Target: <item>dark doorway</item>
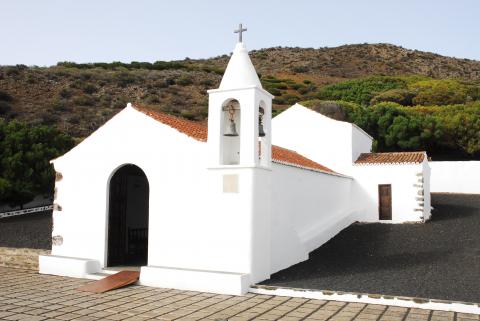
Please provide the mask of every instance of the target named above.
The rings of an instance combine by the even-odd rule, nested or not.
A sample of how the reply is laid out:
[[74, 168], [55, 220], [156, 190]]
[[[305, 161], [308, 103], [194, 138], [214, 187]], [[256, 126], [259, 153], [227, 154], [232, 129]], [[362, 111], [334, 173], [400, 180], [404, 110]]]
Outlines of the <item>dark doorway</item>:
[[147, 264], [148, 250], [148, 223], [149, 201], [149, 186], [147, 178], [144, 172], [138, 167], [134, 165], [125, 165], [117, 170], [110, 180], [109, 193], [108, 247], [107, 266], [138, 266]]
[[391, 220], [392, 218], [392, 204], [391, 189], [391, 185], [389, 184], [378, 185], [379, 205], [379, 219], [382, 220]]

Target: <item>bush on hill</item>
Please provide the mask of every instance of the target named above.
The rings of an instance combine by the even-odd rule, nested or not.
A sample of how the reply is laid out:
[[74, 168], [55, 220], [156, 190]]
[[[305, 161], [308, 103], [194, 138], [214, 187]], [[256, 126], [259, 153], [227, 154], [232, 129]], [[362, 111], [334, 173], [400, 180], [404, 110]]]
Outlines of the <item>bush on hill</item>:
[[13, 99], [11, 95], [5, 91], [0, 90], [0, 101], [9, 102], [11, 102]]
[[370, 105], [375, 105], [381, 102], [393, 102], [405, 106], [409, 106], [413, 105], [413, 100], [415, 96], [414, 92], [404, 89], [391, 89], [386, 91], [382, 92], [375, 96], [370, 100]]
[[326, 86], [319, 91], [317, 95], [318, 98], [324, 100], [340, 100], [352, 102], [362, 105], [368, 105], [374, 96], [381, 92], [394, 89], [405, 89], [407, 85], [406, 81], [398, 77], [393, 77], [378, 76], [374, 77], [370, 77], [361, 79], [350, 80], [335, 84]]
[[413, 98], [413, 105], [441, 105], [462, 104], [467, 102], [467, 91], [466, 87], [455, 80], [450, 80], [426, 80], [417, 82], [410, 85], [409, 88], [417, 94]]

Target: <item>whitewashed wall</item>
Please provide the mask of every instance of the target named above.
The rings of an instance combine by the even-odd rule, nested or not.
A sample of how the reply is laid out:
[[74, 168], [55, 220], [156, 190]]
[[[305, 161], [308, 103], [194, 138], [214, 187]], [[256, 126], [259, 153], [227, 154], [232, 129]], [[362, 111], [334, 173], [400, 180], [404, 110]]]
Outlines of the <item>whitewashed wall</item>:
[[[354, 197], [353, 202], [362, 208], [363, 217], [360, 221], [371, 222], [399, 223], [406, 222], [422, 222], [425, 214], [429, 216], [430, 211], [429, 194], [427, 199], [424, 198], [425, 190], [429, 190], [428, 169], [424, 168], [426, 162], [419, 164], [390, 165], [388, 164], [357, 165], [353, 166], [357, 190], [353, 193]], [[379, 213], [378, 184], [391, 184], [392, 198], [392, 221], [379, 221]], [[427, 175], [423, 175], [425, 170], [427, 170]], [[423, 176], [423, 184], [420, 182]]]
[[[199, 170], [205, 162], [205, 149], [203, 144], [178, 133], [175, 129], [163, 125], [132, 108], [126, 108], [75, 148], [54, 162], [55, 169], [63, 174], [63, 179], [57, 183], [57, 202], [62, 208], [62, 212], [54, 211], [54, 228], [53, 235], [63, 235], [63, 245], [52, 247], [52, 254], [98, 259], [103, 267], [106, 263], [106, 248], [108, 224], [108, 200], [109, 180], [116, 170], [126, 164], [134, 164], [141, 168], [145, 173], [149, 182], [150, 192], [150, 234], [153, 238], [161, 233], [163, 237], [168, 237], [163, 230], [162, 225], [156, 223], [174, 208], [179, 212], [192, 213], [186, 205], [202, 201], [201, 195], [192, 187], [198, 184], [172, 184], [172, 182], [196, 181], [207, 176], [206, 170]], [[159, 248], [151, 249], [154, 258]], [[158, 140], [158, 137], [169, 137], [169, 140]], [[188, 195], [188, 202], [185, 202], [185, 195]], [[195, 154], [195, 162], [190, 161]], [[165, 199], [159, 195], [168, 195]]]
[[449, 193], [480, 194], [480, 161], [431, 161], [429, 164], [431, 168], [431, 193], [438, 193], [442, 192]]
[[352, 127], [352, 141], [351, 164], [357, 160], [361, 153], [370, 153], [372, 148], [373, 138], [364, 131], [359, 127], [354, 124], [350, 124]]
[[338, 121], [325, 116], [301, 105], [296, 104], [272, 119], [272, 140], [273, 144], [297, 151], [299, 153], [327, 167], [343, 174], [350, 175], [352, 163], [357, 158], [360, 153], [370, 152], [372, 142], [372, 138], [362, 130], [347, 122]]
[[356, 213], [351, 209], [351, 185], [353, 181], [351, 178], [321, 173], [273, 163], [272, 182], [272, 247], [271, 251], [272, 259], [272, 273], [280, 270], [309, 258], [307, 254], [323, 244], [357, 219]]
[[[308, 258], [308, 253], [324, 243], [358, 218], [351, 208], [351, 178], [312, 171], [274, 163], [272, 168], [233, 167], [221, 166], [216, 168], [208, 167], [207, 144], [199, 142], [129, 107], [117, 115], [70, 152], [54, 161], [55, 169], [64, 176], [56, 185], [58, 191], [56, 202], [63, 210], [54, 212], [54, 229], [52, 235], [63, 237], [63, 244], [52, 246], [52, 260], [41, 258], [41, 272], [69, 275], [67, 270], [76, 268], [75, 277], [94, 270], [94, 266], [105, 267], [107, 258], [109, 180], [118, 168], [126, 164], [138, 165], [145, 173], [150, 186], [148, 267], [142, 269], [142, 280], [144, 284], [229, 293], [244, 293], [250, 284], [266, 279], [273, 273]], [[82, 258], [98, 263], [80, 266], [75, 260], [65, 261], [62, 257]], [[236, 187], [225, 190], [225, 176], [238, 182]], [[170, 137], [167, 141], [157, 137]]]
[[424, 197], [424, 209], [423, 213], [424, 219], [425, 221], [430, 219], [431, 217], [432, 208], [431, 203], [431, 168], [427, 158], [423, 161], [422, 165], [423, 171], [423, 178], [422, 182], [418, 181], [417, 186], [418, 188], [418, 184], [422, 184], [424, 192], [423, 199]]
[[[148, 265], [208, 271], [208, 270], [239, 273], [248, 277], [247, 282], [257, 282], [268, 277], [270, 270], [269, 197], [256, 190], [269, 191], [269, 170], [261, 169], [262, 173], [256, 173], [257, 169], [247, 168], [208, 170], [206, 143], [199, 142], [129, 107], [122, 111], [74, 149], [54, 162], [55, 169], [63, 174], [63, 179], [57, 183], [57, 202], [63, 210], [54, 212], [54, 236], [62, 236], [64, 244], [52, 246], [52, 255], [82, 258], [98, 261], [101, 268], [106, 266], [108, 231], [108, 198], [109, 180], [116, 170], [126, 164], [138, 165], [145, 173], [150, 185]], [[238, 175], [238, 193], [223, 193], [223, 177], [226, 173]], [[261, 181], [268, 186], [259, 186], [257, 181]]]

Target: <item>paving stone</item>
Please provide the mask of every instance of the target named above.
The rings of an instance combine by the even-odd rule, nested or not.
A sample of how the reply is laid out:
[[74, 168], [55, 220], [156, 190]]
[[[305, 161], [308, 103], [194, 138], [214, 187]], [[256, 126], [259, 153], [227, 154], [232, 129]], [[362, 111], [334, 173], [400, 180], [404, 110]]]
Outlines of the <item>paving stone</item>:
[[348, 318], [352, 319], [360, 312], [358, 311], [354, 311], [356, 312], [350, 311], [346, 311], [342, 310], [336, 314], [335, 315], [334, 319], [343, 318]]
[[454, 318], [453, 317], [441, 316], [432, 316], [430, 319], [430, 321], [454, 321]]
[[42, 321], [48, 319], [42, 316], [37, 316], [29, 315], [24, 318], [19, 320], [32, 321]]
[[90, 314], [87, 315], [90, 317], [95, 317], [99, 319], [104, 318], [113, 314], [115, 313], [103, 311], [97, 311], [97, 312]]
[[[78, 309], [74, 311], [74, 313], [76, 314], [83, 315], [87, 315], [98, 312], [97, 310], [87, 309], [85, 309], [77, 307]], [[73, 312], [73, 311], [70, 311], [72, 312]]]
[[100, 319], [94, 317], [88, 316], [82, 315], [84, 316], [81, 316], [77, 318], [73, 319], [73, 321], [96, 321]]
[[429, 315], [411, 314], [409, 314], [405, 319], [405, 321], [428, 321], [429, 319]]
[[457, 320], [462, 319], [463, 319], [480, 320], [480, 314], [476, 315], [477, 314], [460, 313], [457, 313]]
[[353, 320], [358, 321], [367, 321], [378, 320], [380, 318], [380, 314], [360, 314]]
[[58, 310], [64, 307], [63, 305], [57, 304], [49, 304], [45, 306], [44, 305], [44, 309], [50, 310], [51, 311]]
[[50, 311], [45, 309], [39, 308], [35, 308], [33, 309], [28, 311], [28, 314], [31, 315], [43, 315], [43, 314], [48, 312]]
[[240, 321], [252, 320], [261, 321], [296, 321], [300, 320], [309, 321], [454, 321], [480, 321], [478, 315], [448, 312], [368, 304], [286, 297], [250, 294], [243, 296], [232, 296], [167, 289], [159, 289], [140, 286], [132, 286], [102, 294], [94, 294], [77, 291], [78, 286], [90, 281], [28, 273], [18, 270], [0, 268], [0, 316], [0, 320], [76, 320], [80, 321], [101, 320], [144, 320], [151, 319], [169, 321], [173, 319], [181, 321], [192, 321], [196, 320], [209, 321], [219, 320]]
[[3, 318], [14, 314], [16, 313], [5, 311], [0, 311], [0, 318]]
[[29, 311], [34, 309], [34, 308], [22, 306], [18, 307], [8, 310], [10, 311], [8, 312], [21, 313], [25, 313]]
[[448, 317], [452, 317], [454, 316], [454, 312], [446, 311], [433, 311], [432, 316], [433, 317], [439, 316]]
[[428, 317], [431, 313], [431, 310], [424, 309], [412, 308], [411, 308], [409, 312], [409, 314], [415, 314], [428, 315]]
[[27, 314], [15, 313], [13, 314], [2, 318], [5, 320], [29, 320], [29, 318], [31, 318], [35, 317]]
[[287, 316], [283, 317], [277, 320], [280, 321], [298, 321], [300, 320], [296, 317], [292, 317]]
[[123, 320], [132, 316], [125, 314], [121, 313], [117, 313], [119, 314], [116, 314], [105, 317], [106, 320]]
[[62, 320], [74, 320], [74, 319], [82, 317], [83, 316], [78, 314], [72, 313], [68, 313], [55, 317], [55, 319]]

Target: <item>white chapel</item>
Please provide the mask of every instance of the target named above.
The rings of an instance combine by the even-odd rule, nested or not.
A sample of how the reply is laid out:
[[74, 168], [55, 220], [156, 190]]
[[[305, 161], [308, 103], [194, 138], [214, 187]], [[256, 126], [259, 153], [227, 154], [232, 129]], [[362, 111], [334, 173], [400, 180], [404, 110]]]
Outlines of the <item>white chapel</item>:
[[238, 41], [218, 89], [209, 90], [208, 128], [202, 124], [152, 110], [145, 106], [130, 104], [77, 146], [52, 162], [56, 172], [54, 219], [51, 255], [40, 256], [40, 273], [91, 278], [122, 268], [136, 267], [140, 269], [140, 284], [162, 287], [230, 294], [245, 294], [250, 286], [269, 278], [271, 274], [308, 259], [309, 254], [355, 221], [388, 223], [423, 222], [430, 218], [430, 172], [426, 152], [394, 153], [371, 153], [373, 138], [355, 125], [331, 119], [298, 104], [271, 119], [272, 95], [263, 89], [243, 41]]

